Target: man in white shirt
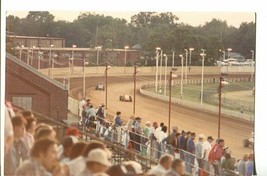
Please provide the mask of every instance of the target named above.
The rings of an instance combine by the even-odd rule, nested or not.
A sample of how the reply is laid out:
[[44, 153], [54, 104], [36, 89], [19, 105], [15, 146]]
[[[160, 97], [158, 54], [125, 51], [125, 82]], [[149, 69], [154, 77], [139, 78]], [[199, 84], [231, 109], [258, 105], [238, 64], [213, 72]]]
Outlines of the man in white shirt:
[[79, 109], [79, 114], [78, 114], [80, 118], [80, 124], [82, 121], [82, 112], [84, 108], [84, 106], [86, 103], [85, 98], [83, 98], [79, 103], [78, 105], [79, 107], [78, 111]]
[[207, 142], [206, 140], [203, 144], [204, 155], [203, 156], [204, 161], [203, 159], [203, 169], [206, 171], [210, 171], [210, 165], [208, 161], [208, 157], [210, 152], [212, 148], [212, 143], [214, 139], [213, 140], [212, 136], [208, 136], [207, 138]]
[[151, 169], [148, 173], [148, 175], [162, 176], [165, 175], [170, 168], [173, 160], [173, 157], [170, 155], [165, 155], [161, 156], [161, 157], [159, 161], [159, 164]]
[[163, 126], [164, 126], [164, 123], [162, 122], [161, 121], [160, 126], [158, 126], [155, 130], [154, 134], [157, 139], [158, 139], [158, 135], [160, 131], [161, 131]]
[[[158, 157], [159, 157], [163, 154], [161, 153], [164, 153], [166, 149], [166, 143], [164, 139], [166, 139], [167, 137], [167, 126], [163, 126], [162, 129], [158, 134], [157, 141], [159, 145], [158, 153]], [[164, 140], [164, 143], [163, 141]]]

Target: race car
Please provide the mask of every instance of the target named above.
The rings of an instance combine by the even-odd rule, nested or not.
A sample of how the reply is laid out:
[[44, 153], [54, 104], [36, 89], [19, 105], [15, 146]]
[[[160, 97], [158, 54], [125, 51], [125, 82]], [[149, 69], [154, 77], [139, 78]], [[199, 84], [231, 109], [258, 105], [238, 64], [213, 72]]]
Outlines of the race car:
[[104, 86], [103, 82], [100, 82], [96, 85], [95, 90], [100, 90], [104, 91], [105, 89], [105, 84]]
[[125, 95], [121, 95], [119, 98], [119, 100], [124, 102], [124, 101], [128, 102], [132, 102], [132, 97], [127, 94], [123, 94]]

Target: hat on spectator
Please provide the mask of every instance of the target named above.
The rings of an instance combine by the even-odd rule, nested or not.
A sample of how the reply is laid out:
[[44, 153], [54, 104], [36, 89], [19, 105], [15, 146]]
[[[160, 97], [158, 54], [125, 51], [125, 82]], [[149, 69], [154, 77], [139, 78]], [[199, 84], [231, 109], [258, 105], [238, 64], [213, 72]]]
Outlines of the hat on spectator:
[[199, 136], [199, 139], [204, 139], [205, 138], [204, 134], [199, 134], [198, 138]]
[[66, 130], [66, 135], [67, 135], [70, 136], [68, 135], [76, 136], [80, 136], [79, 130], [75, 127], [71, 127]]
[[109, 167], [110, 165], [111, 167], [111, 164], [109, 160], [109, 154], [107, 153], [108, 152], [102, 149], [95, 149], [89, 152], [87, 157], [86, 160], [87, 161], [92, 162], [96, 162]]
[[145, 121], [147, 122], [145, 123], [150, 125], [152, 123], [149, 121]]
[[174, 126], [173, 125], [172, 130], [178, 132], [178, 126]]
[[136, 117], [135, 120], [141, 120], [141, 117]]

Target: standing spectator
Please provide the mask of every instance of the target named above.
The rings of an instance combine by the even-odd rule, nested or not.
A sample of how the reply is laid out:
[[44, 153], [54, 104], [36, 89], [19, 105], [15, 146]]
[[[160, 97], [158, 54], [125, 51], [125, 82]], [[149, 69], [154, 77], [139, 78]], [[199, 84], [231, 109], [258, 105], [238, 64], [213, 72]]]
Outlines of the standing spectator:
[[162, 129], [162, 128], [164, 125], [164, 123], [162, 122], [159, 124], [161, 125], [156, 128], [154, 133], [156, 138], [158, 139], [158, 135]]
[[161, 176], [165, 175], [170, 168], [172, 164], [173, 157], [170, 155], [165, 155], [161, 156], [161, 157], [159, 161], [159, 164], [151, 169], [148, 173], [150, 175]]
[[158, 152], [158, 159], [162, 154], [163, 152], [164, 154], [166, 147], [165, 140], [163, 140], [167, 138], [167, 126], [163, 126], [161, 130], [158, 134], [158, 136], [157, 140], [159, 145]]
[[194, 165], [195, 158], [194, 154], [195, 156], [195, 144], [194, 142], [196, 134], [194, 133], [192, 133], [190, 138], [189, 138], [187, 143], [188, 159], [188, 165], [187, 170], [188, 168], [187, 172], [192, 173], [192, 169]]
[[147, 121], [143, 131], [143, 135], [142, 146], [142, 154], [145, 155], [147, 154], [147, 144], [149, 140], [149, 136], [150, 136], [152, 130], [150, 126], [151, 125], [149, 121]]
[[78, 110], [78, 115], [80, 119], [79, 124], [81, 124], [83, 119], [82, 113], [84, 109], [84, 105], [86, 104], [85, 98], [81, 98], [83, 99], [79, 102], [78, 107], [79, 105]]
[[[126, 139], [126, 147], [129, 147], [127, 148], [132, 149], [134, 137], [133, 131], [134, 133], [134, 119], [135, 119], [134, 115], [131, 115], [126, 125], [126, 136], [127, 134]], [[128, 135], [130, 140], [129, 142], [128, 140]]]
[[237, 171], [238, 171], [240, 175], [245, 176], [245, 175], [246, 171], [245, 173], [246, 169], [245, 171], [246, 167], [245, 168], [246, 164], [247, 160], [248, 162], [248, 154], [245, 154], [242, 159], [238, 162], [237, 167]]
[[137, 117], [136, 116], [134, 125], [135, 133], [135, 138], [134, 142], [135, 150], [139, 152], [140, 152], [141, 148], [140, 150], [141, 138], [142, 132], [141, 121], [141, 117]]
[[25, 126], [27, 122], [26, 121], [23, 117], [19, 116], [16, 116], [11, 119], [11, 121], [13, 126], [14, 142], [10, 149], [9, 150], [4, 157], [4, 162], [5, 160], [4, 167], [4, 171], [5, 175], [14, 175], [16, 169], [18, 168], [22, 161], [26, 160], [28, 158], [27, 154], [27, 150], [25, 145], [21, 139], [25, 134]]
[[92, 104], [90, 104], [89, 107], [86, 112], [87, 112], [86, 117], [87, 117], [87, 121], [86, 126], [89, 126], [89, 129], [91, 129], [95, 128], [95, 124], [94, 123], [96, 115], [96, 111]]
[[173, 155], [174, 153], [173, 147], [174, 148], [178, 147], [177, 146], [177, 136], [176, 136], [178, 131], [178, 127], [173, 127], [173, 132], [165, 139], [167, 144], [167, 150], [169, 154]]
[[212, 163], [214, 170], [215, 175], [220, 175], [221, 165], [221, 159], [224, 153], [224, 150], [223, 149], [225, 145], [225, 141], [223, 139], [219, 139], [217, 143], [217, 144], [214, 145], [211, 150], [209, 154], [208, 160]]
[[186, 168], [186, 171], [188, 171], [189, 156], [188, 149], [188, 141], [191, 137], [191, 133], [189, 130], [186, 134], [183, 145], [183, 149], [182, 149], [184, 152], [184, 156]]
[[100, 105], [96, 113], [96, 116], [99, 118], [97, 118], [101, 125], [102, 125], [105, 119], [105, 110], [104, 109], [105, 105], [103, 104], [101, 105]]
[[184, 161], [183, 161], [179, 159], [175, 159], [172, 163], [171, 168], [166, 174], [165, 176], [181, 176], [185, 174], [185, 165]]
[[31, 116], [29, 116], [27, 117], [26, 118], [27, 123], [26, 128], [26, 133], [22, 139], [22, 140], [24, 143], [27, 150], [27, 156], [30, 156], [30, 150], [32, 147], [34, 143], [34, 134], [36, 126], [36, 119]]
[[184, 144], [185, 146], [184, 142], [185, 144], [186, 133], [183, 129], [181, 133], [181, 134], [178, 139], [178, 146], [180, 154], [180, 158], [184, 161], [185, 161], [185, 156], [184, 158], [185, 153], [183, 149], [184, 149]]
[[157, 128], [158, 128], [158, 126], [157, 122], [153, 122], [152, 132], [150, 136], [151, 145], [150, 149], [151, 147], [151, 152], [150, 150], [151, 155], [155, 158], [157, 158], [158, 151], [157, 153], [158, 145], [156, 135], [155, 133]]
[[233, 174], [233, 172], [235, 168], [233, 161], [233, 159], [231, 157], [230, 153], [226, 153], [225, 156], [225, 158], [223, 162], [222, 163], [222, 171], [223, 169], [222, 175], [225, 176], [232, 176]]
[[210, 151], [212, 148], [212, 144], [213, 140], [214, 140], [212, 136], [208, 136], [207, 139], [203, 144], [204, 154], [203, 159], [204, 157], [203, 164], [203, 168], [206, 172], [207, 170], [206, 174], [208, 172], [210, 171], [210, 164], [208, 160], [208, 158]]
[[245, 170], [245, 176], [252, 176], [254, 173], [254, 164], [253, 160], [254, 162], [254, 158], [253, 154], [250, 154], [247, 163], [246, 161]]
[[121, 113], [119, 110], [117, 113], [116, 111], [116, 116], [114, 117], [115, 125], [117, 133], [117, 142], [120, 143], [121, 143], [121, 128], [122, 122], [121, 117]]
[[204, 138], [204, 134], [200, 134], [199, 137], [199, 142], [196, 144], [195, 149], [195, 153], [198, 164], [199, 169], [198, 171], [198, 175], [200, 176], [201, 170], [202, 168], [203, 170], [203, 163], [204, 151], [203, 142]]
[[22, 163], [22, 165], [17, 169], [16, 174], [16, 175], [23, 176], [27, 176], [31, 175], [31, 176], [35, 175], [42, 176], [52, 176], [51, 171], [56, 163], [57, 163], [57, 143], [54, 139], [44, 138], [35, 142], [31, 151], [31, 158]]
[[86, 160], [86, 168], [79, 174], [77, 175], [82, 176], [93, 176], [94, 174], [101, 173], [105, 173], [109, 166], [111, 166], [111, 164], [109, 160], [108, 154], [105, 150], [101, 149], [94, 149], [88, 153], [88, 155], [85, 160]]

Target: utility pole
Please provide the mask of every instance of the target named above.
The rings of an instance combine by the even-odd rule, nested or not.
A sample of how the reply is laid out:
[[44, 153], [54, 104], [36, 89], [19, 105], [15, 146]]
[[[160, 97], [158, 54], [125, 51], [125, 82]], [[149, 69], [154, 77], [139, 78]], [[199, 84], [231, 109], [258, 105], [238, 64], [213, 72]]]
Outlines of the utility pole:
[[220, 76], [219, 91], [219, 110], [218, 125], [218, 139], [220, 139], [220, 130], [221, 116], [221, 98], [222, 84], [223, 77], [221, 76]]

